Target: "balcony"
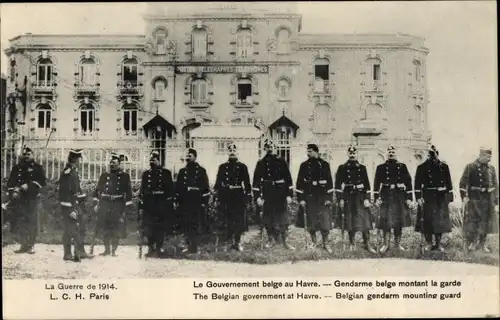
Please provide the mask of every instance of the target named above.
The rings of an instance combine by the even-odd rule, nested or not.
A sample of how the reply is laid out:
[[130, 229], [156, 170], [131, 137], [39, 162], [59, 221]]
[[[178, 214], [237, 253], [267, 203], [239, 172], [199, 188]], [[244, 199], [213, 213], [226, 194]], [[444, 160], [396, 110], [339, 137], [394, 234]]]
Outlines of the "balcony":
[[74, 86], [75, 86], [74, 94], [76, 99], [81, 99], [84, 97], [92, 97], [90, 98], [98, 97], [99, 95], [100, 84], [98, 83], [93, 84], [89, 84], [81, 82], [76, 82]]
[[384, 130], [384, 122], [380, 119], [363, 119], [354, 127], [353, 131], [353, 135], [357, 137], [360, 136], [377, 136], [381, 134]]
[[313, 84], [313, 92], [316, 94], [328, 94], [331, 92], [330, 87], [330, 82], [329, 80], [325, 80], [318, 78], [317, 80], [316, 78]]
[[124, 98], [128, 97], [132, 97], [137, 98], [142, 97], [143, 94], [142, 83], [141, 83], [137, 81], [125, 80], [127, 81], [120, 81], [117, 83], [118, 93], [119, 97]]
[[193, 109], [206, 109], [209, 107], [210, 103], [208, 99], [198, 98], [194, 98], [189, 101], [188, 102], [188, 106]]
[[372, 80], [367, 83], [364, 84], [364, 90], [365, 92], [376, 93], [382, 93], [386, 91], [386, 89], [387, 83], [384, 82], [380, 80]]
[[237, 99], [232, 103], [236, 108], [241, 109], [250, 109], [254, 107], [257, 103], [254, 100], [252, 96], [247, 96], [246, 99]]
[[57, 84], [52, 80], [37, 80], [33, 82], [32, 87], [33, 94], [36, 96], [50, 96], [55, 95], [56, 89]]

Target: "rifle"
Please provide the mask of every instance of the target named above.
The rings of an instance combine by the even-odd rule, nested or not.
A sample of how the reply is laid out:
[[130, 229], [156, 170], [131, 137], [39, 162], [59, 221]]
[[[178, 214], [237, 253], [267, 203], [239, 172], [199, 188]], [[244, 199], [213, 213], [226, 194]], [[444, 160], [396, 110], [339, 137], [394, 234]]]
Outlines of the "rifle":
[[422, 255], [424, 254], [425, 250], [423, 242], [424, 238], [424, 227], [423, 218], [424, 212], [422, 206], [423, 205], [417, 204], [417, 216], [420, 216], [419, 222], [420, 224], [420, 231], [421, 235], [420, 240], [420, 250]]
[[98, 225], [98, 219], [97, 215], [99, 210], [98, 207], [98, 203], [97, 206], [97, 210], [95, 210], [96, 217], [95, 221], [96, 221], [93, 235], [91, 243], [91, 245], [89, 253], [92, 255], [93, 255], [94, 251], [94, 247], [97, 239]]
[[341, 216], [341, 247], [343, 251], [345, 250], [344, 241], [345, 222], [344, 215], [344, 208], [340, 205], [340, 201], [338, 205]]
[[380, 208], [381, 206], [376, 204], [377, 210], [378, 210], [375, 227], [376, 229], [376, 251], [379, 252], [380, 250], [380, 230], [379, 225], [380, 227], [380, 221], [381, 217]]
[[461, 210], [463, 215], [462, 230], [463, 244], [464, 248], [464, 252], [467, 252], [467, 244], [466, 229], [466, 225], [467, 207], [467, 203], [464, 202], [466, 201], [462, 201], [462, 206]]
[[143, 221], [141, 211], [143, 209], [138, 209], [138, 233], [139, 237], [138, 242], [138, 247], [139, 251], [138, 255], [139, 259], [142, 259], [143, 252], [144, 234]]
[[304, 227], [304, 235], [306, 250], [310, 249], [309, 248], [308, 239], [307, 220], [307, 216], [306, 205], [304, 205], [302, 209], [303, 209]]

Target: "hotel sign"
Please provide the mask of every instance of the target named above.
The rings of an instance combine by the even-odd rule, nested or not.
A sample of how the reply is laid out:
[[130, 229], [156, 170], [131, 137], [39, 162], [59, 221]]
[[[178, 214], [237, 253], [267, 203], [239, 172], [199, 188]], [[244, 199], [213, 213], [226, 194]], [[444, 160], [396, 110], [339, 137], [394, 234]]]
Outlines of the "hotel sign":
[[176, 66], [176, 73], [268, 73], [268, 66]]

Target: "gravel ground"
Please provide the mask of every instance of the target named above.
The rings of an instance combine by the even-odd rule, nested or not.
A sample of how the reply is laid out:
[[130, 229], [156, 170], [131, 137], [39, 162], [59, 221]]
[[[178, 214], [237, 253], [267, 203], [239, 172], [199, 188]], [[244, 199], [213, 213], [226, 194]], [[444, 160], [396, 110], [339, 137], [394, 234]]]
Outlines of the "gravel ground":
[[[201, 277], [277, 277], [300, 276], [371, 276], [375, 275], [400, 276], [465, 275], [499, 275], [499, 267], [492, 266], [454, 262], [389, 258], [349, 260], [330, 260], [289, 262], [280, 264], [262, 265], [201, 260], [161, 259], [138, 259], [136, 246], [123, 246], [119, 248], [118, 257], [96, 257], [91, 260], [85, 260], [81, 263], [62, 261], [62, 245], [37, 244], [35, 255], [19, 254], [14, 253], [18, 246], [10, 245], [3, 248], [3, 279], [76, 279], [80, 278], [121, 279], [144, 278]], [[103, 247], [96, 247], [96, 253], [103, 251]]]

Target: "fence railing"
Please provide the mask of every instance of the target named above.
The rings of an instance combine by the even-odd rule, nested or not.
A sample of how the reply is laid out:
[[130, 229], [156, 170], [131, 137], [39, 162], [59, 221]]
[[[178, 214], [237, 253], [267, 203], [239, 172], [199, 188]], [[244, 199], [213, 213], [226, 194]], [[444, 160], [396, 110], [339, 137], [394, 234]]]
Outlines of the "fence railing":
[[[48, 180], [58, 180], [66, 162], [70, 148], [83, 148], [83, 156], [79, 170], [81, 181], [96, 181], [102, 173], [107, 170], [110, 158], [113, 152], [124, 155], [125, 159], [122, 163], [123, 170], [130, 174], [131, 178], [134, 182], [140, 181], [143, 172], [149, 168], [149, 156], [152, 150], [158, 150], [160, 154], [162, 165], [173, 172], [174, 178], [179, 170], [185, 165], [184, 160], [186, 150], [189, 146], [197, 150], [199, 163], [206, 169], [211, 182], [215, 181], [217, 170], [220, 164], [228, 159], [227, 146], [229, 142], [234, 142], [237, 146], [239, 159], [247, 165], [251, 179], [257, 162], [263, 155], [263, 144], [261, 138], [241, 138], [231, 139], [223, 138], [219, 139], [211, 138], [193, 138], [177, 140], [155, 140], [151, 139], [93, 140], [88, 139], [74, 140], [54, 139], [49, 142], [45, 139], [28, 139], [23, 142], [33, 150], [35, 161], [43, 167]], [[300, 163], [306, 159], [306, 148], [308, 141], [275, 139], [276, 153], [287, 161], [294, 180], [298, 172]], [[339, 162], [345, 161], [345, 151], [352, 141], [327, 140], [322, 142], [317, 142], [322, 158], [331, 163], [332, 171]], [[21, 142], [19, 139], [6, 139], [2, 145], [1, 164], [2, 178], [6, 178], [18, 160]], [[395, 139], [389, 142], [394, 143]]]

